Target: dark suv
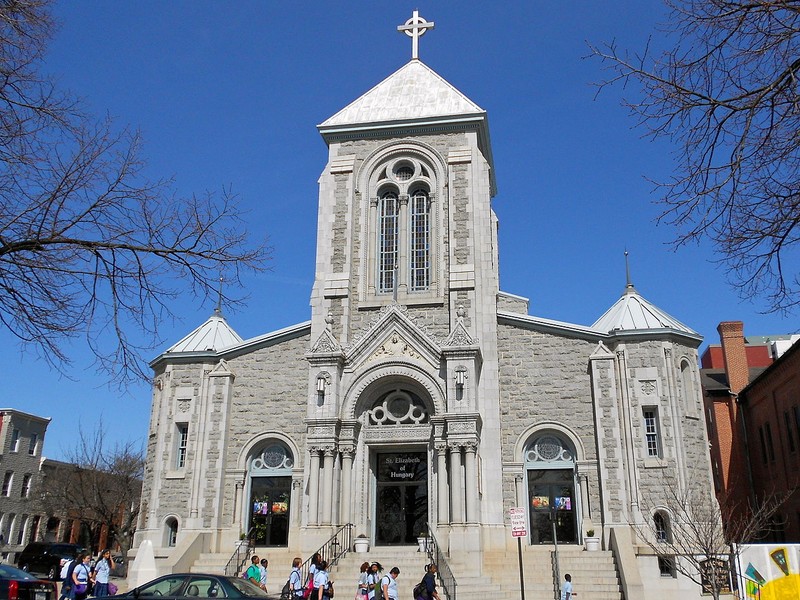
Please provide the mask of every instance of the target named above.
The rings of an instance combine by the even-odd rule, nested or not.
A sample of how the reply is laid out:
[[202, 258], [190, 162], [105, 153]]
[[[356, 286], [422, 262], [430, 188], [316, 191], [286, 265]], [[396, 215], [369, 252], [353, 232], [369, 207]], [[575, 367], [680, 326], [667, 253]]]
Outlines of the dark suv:
[[61, 569], [64, 563], [73, 558], [80, 552], [86, 550], [81, 546], [76, 544], [60, 543], [32, 542], [27, 545], [17, 558], [18, 567], [26, 571], [44, 574], [51, 580], [55, 580], [59, 577]]

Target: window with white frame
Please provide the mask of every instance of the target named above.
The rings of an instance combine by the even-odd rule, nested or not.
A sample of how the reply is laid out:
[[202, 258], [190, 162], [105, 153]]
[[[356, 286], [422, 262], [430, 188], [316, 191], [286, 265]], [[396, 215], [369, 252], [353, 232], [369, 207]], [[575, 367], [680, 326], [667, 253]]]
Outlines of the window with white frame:
[[13, 429], [11, 438], [10, 451], [13, 452], [18, 452], [19, 447], [20, 431], [19, 429]]
[[175, 448], [175, 469], [182, 469], [186, 466], [186, 461], [188, 442], [188, 423], [176, 423]]
[[662, 456], [662, 452], [660, 434], [660, 427], [658, 415], [658, 409], [655, 407], [643, 407], [643, 416], [646, 453], [648, 457], [657, 458]]
[[32, 481], [32, 474], [25, 474], [23, 478], [21, 492], [21, 498], [28, 498], [30, 494], [31, 487]]
[[371, 193], [369, 224], [373, 229], [369, 244], [372, 268], [368, 278], [370, 294], [383, 295], [397, 294], [401, 297], [417, 295], [421, 298], [426, 298], [434, 283], [434, 249], [435, 239], [433, 207], [434, 197], [434, 183], [429, 166], [415, 157], [411, 156], [389, 160], [376, 169], [370, 183]]
[[2, 487], [0, 494], [5, 497], [9, 497], [11, 495], [11, 491], [13, 479], [13, 471], [6, 471], [4, 477]]
[[29, 447], [28, 454], [35, 457], [38, 447], [38, 433], [32, 433], [30, 437]]

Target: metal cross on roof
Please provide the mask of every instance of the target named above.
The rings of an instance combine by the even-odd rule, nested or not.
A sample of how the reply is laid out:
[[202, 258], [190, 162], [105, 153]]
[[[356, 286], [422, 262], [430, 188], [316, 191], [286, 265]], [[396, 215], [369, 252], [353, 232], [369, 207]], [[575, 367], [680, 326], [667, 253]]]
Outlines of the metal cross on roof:
[[418, 38], [425, 34], [428, 29], [434, 29], [434, 22], [428, 22], [418, 14], [418, 10], [414, 10], [411, 18], [406, 21], [405, 24], [397, 27], [398, 31], [404, 32], [408, 36], [412, 38], [412, 59], [418, 59]]

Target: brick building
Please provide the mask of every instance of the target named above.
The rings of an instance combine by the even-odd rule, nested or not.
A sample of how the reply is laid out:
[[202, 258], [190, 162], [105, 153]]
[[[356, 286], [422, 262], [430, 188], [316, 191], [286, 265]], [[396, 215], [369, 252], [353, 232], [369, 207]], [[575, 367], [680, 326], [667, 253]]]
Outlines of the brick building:
[[[701, 358], [701, 379], [703, 386], [715, 486], [721, 507], [727, 518], [743, 517], [750, 505], [772, 495], [781, 497], [800, 486], [798, 475], [800, 468], [800, 367], [799, 336], [744, 337], [744, 324], [738, 320], [719, 323], [720, 345], [710, 345]], [[766, 534], [770, 540], [800, 542], [800, 496], [795, 492], [781, 511], [782, 518], [776, 519], [772, 531]]]
[[[15, 409], [0, 409], [0, 471], [3, 483], [0, 489], [0, 557], [5, 561], [14, 562], [16, 554], [30, 541], [64, 542], [78, 543], [96, 552], [108, 545], [108, 533], [106, 525], [93, 525], [85, 511], [79, 508], [67, 508], [61, 500], [52, 498], [50, 485], [64, 486], [61, 482], [75, 481], [76, 465], [45, 458], [42, 453], [47, 428], [52, 419], [29, 414]], [[112, 476], [100, 474], [109, 480], [104, 487], [112, 488], [123, 483]], [[139, 487], [135, 487], [138, 503]]]
[[629, 282], [614, 305], [586, 296], [601, 316], [590, 326], [529, 315], [528, 299], [499, 290], [498, 220], [491, 206], [496, 187], [487, 113], [416, 57], [318, 127], [329, 151], [319, 182], [316, 276], [311, 296], [311, 320], [244, 340], [218, 312], [151, 362], [154, 378], [147, 461], [137, 542], [153, 546], [159, 573], [191, 567], [217, 553], [223, 566], [240, 534], [248, 533], [272, 564], [289, 565], [293, 556], [308, 556], [348, 522], [373, 545], [372, 556], [416, 555], [418, 533], [431, 530], [459, 582], [459, 598], [499, 597], [502, 582], [515, 577], [516, 547], [507, 516], [510, 507], [526, 507], [528, 531], [525, 547], [546, 587], [528, 590], [535, 596], [552, 595], [554, 582], [538, 561], [549, 561], [556, 535], [562, 554], [574, 554], [578, 569], [592, 562], [579, 560], [587, 530], [601, 536], [612, 574], [617, 599], [621, 578], [627, 598], [699, 598], [699, 588], [675, 572], [670, 558], [658, 557], [632, 536], [631, 525], [669, 524], [661, 512], [665, 481], [713, 494], [697, 363], [701, 336], [645, 299]]

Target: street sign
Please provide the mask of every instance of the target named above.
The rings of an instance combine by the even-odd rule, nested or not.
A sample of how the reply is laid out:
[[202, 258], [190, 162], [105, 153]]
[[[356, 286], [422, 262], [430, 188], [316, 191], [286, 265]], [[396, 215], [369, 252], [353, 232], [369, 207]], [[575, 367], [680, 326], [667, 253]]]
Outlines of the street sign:
[[509, 517], [511, 522], [512, 536], [515, 537], [527, 537], [526, 516], [525, 507], [513, 507], [509, 509]]

